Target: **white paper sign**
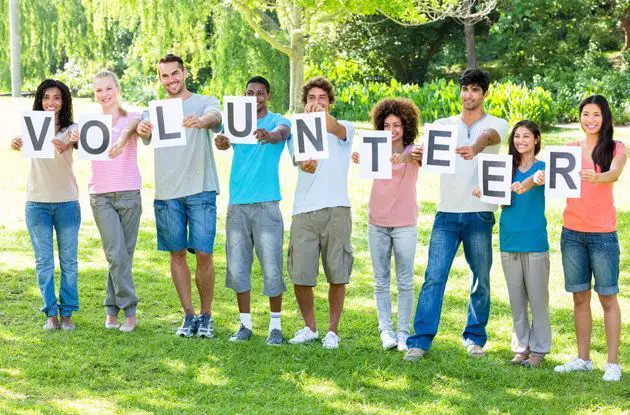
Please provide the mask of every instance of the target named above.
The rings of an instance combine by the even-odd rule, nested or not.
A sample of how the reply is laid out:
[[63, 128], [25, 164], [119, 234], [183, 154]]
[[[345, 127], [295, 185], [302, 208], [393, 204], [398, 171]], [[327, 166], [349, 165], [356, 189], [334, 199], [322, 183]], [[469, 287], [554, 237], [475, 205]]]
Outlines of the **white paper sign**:
[[161, 148], [179, 146], [186, 146], [186, 140], [185, 127], [183, 127], [183, 104], [181, 98], [173, 98], [175, 99], [158, 100], [149, 102], [149, 113], [150, 121], [153, 126], [152, 136], [154, 148]]
[[360, 159], [359, 172], [361, 178], [384, 179], [392, 179], [392, 164], [391, 160], [392, 150], [392, 136], [391, 131], [375, 131], [359, 130], [359, 147]]
[[545, 159], [546, 163], [545, 176], [545, 196], [571, 198], [579, 198], [581, 194], [581, 179], [578, 172], [582, 169], [582, 149], [578, 146], [547, 146]]
[[112, 145], [112, 114], [81, 114], [78, 119], [79, 129], [79, 160], [109, 160], [108, 151]]
[[22, 139], [23, 145], [21, 151], [24, 158], [38, 158], [49, 159], [54, 158], [54, 154], [55, 150], [52, 141], [55, 135], [55, 115], [53, 111], [27, 111], [23, 113], [21, 126], [22, 134]]
[[422, 165], [423, 171], [445, 174], [455, 174], [456, 155], [455, 151], [458, 141], [458, 125], [426, 124], [424, 126], [425, 133], [423, 143], [424, 147]]
[[223, 100], [224, 104], [224, 110], [222, 116], [225, 121], [224, 128], [224, 135], [229, 138], [231, 144], [259, 144], [253, 133], [257, 128], [257, 99], [253, 96], [224, 96]]
[[477, 155], [479, 187], [481, 191], [481, 195], [480, 200], [486, 203], [501, 205], [511, 205], [512, 165], [512, 156], [495, 154], [480, 153]]
[[295, 114], [290, 117], [291, 125], [291, 130], [295, 161], [303, 161], [311, 159], [315, 160], [320, 159], [326, 159], [329, 157], [328, 140], [328, 134], [326, 124], [326, 112], [314, 112], [310, 113]]

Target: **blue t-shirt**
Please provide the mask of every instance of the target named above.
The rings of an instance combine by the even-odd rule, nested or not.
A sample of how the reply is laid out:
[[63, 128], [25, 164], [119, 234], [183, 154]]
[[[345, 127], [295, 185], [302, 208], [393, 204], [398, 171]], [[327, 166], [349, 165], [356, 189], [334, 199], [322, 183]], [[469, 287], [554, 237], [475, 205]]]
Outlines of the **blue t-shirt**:
[[[232, 162], [230, 178], [230, 204], [246, 204], [281, 200], [279, 176], [279, 161], [285, 146], [285, 140], [274, 144], [233, 144], [234, 155]], [[264, 117], [257, 120], [257, 128], [272, 131], [279, 125], [285, 125], [290, 128], [290, 121], [279, 114], [268, 112]]]
[[[549, 250], [548, 240], [546, 227], [544, 186], [536, 186], [521, 195], [513, 193], [511, 205], [503, 207], [500, 218], [499, 234], [500, 238], [500, 251], [505, 252], [545, 252]], [[538, 161], [525, 173], [517, 169], [512, 182], [522, 182], [538, 171], [545, 169], [545, 162]]]
[[[347, 121], [338, 121], [346, 128], [346, 140], [341, 140], [332, 133], [328, 133], [329, 159], [318, 160], [316, 171], [312, 174], [299, 170], [294, 202], [293, 215], [309, 212], [331, 207], [351, 207], [348, 192], [348, 174], [353, 138], [355, 130], [353, 124]], [[288, 143], [290, 153], [293, 158], [293, 142]]]

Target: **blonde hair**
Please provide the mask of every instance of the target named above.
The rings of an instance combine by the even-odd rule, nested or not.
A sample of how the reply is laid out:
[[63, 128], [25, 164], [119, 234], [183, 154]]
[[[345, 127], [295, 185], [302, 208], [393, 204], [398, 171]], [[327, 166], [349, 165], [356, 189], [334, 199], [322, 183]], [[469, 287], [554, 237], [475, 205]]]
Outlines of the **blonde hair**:
[[[117, 88], [121, 89], [120, 88], [120, 81], [118, 77], [114, 72], [104, 68], [104, 69], [99, 70], [94, 77], [94, 82], [98, 79], [107, 78], [111, 78], [115, 84]], [[126, 110], [122, 107], [119, 102], [119, 109], [120, 113], [122, 116], [126, 116], [127, 114]]]

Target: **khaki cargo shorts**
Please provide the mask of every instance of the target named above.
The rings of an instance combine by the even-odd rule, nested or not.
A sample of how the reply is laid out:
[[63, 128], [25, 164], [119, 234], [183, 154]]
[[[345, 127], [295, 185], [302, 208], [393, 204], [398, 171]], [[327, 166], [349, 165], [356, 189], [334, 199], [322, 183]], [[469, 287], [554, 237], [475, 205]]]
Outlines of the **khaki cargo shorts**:
[[315, 286], [319, 270], [319, 258], [321, 254], [323, 268], [328, 282], [332, 284], [348, 284], [354, 260], [350, 239], [352, 224], [351, 211], [349, 207], [334, 207], [293, 215], [290, 233], [290, 240], [288, 252], [287, 269], [294, 285]]

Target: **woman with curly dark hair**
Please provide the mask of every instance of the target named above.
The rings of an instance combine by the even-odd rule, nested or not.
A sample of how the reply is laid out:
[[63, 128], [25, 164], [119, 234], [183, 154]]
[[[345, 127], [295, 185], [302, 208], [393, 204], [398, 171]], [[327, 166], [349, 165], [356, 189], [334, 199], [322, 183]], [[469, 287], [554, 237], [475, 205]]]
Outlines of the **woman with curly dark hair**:
[[[373, 128], [392, 132], [392, 179], [374, 179], [368, 207], [368, 240], [373, 267], [375, 295], [380, 336], [383, 348], [389, 350], [397, 347], [401, 351], [407, 350], [406, 341], [410, 331], [410, 322], [413, 309], [413, 269], [416, 249], [418, 208], [416, 200], [416, 183], [421, 160], [421, 149], [413, 145], [418, 134], [419, 110], [411, 100], [399, 98], [383, 99], [374, 106], [372, 113]], [[398, 292], [398, 331], [394, 333], [392, 319], [390, 283], [391, 277], [390, 268], [392, 249], [395, 257]], [[359, 154], [355, 152], [352, 156], [354, 162], [359, 163]]]
[[[77, 256], [78, 252], [78, 234], [81, 219], [77, 183], [72, 167], [73, 160], [72, 153], [76, 142], [71, 137], [71, 133], [77, 126], [73, 124], [71, 95], [67, 86], [58, 80], [47, 79], [40, 84], [37, 90], [33, 107], [33, 111], [50, 111], [55, 113], [55, 137], [52, 142], [56, 150], [52, 159], [35, 158], [31, 159], [31, 169], [27, 189], [27, 199], [25, 213], [26, 221], [36, 260], [36, 272], [39, 286], [44, 305], [41, 310], [47, 317], [47, 321], [43, 328], [50, 331], [59, 328], [70, 330], [75, 328], [71, 318], [74, 311], [79, 309], [78, 290], [77, 286], [78, 274]], [[61, 275], [58, 301], [55, 293], [53, 231], [56, 232]], [[20, 150], [23, 144], [22, 137], [17, 137], [11, 141], [11, 147], [15, 150]], [[61, 315], [61, 327], [57, 316]]]

